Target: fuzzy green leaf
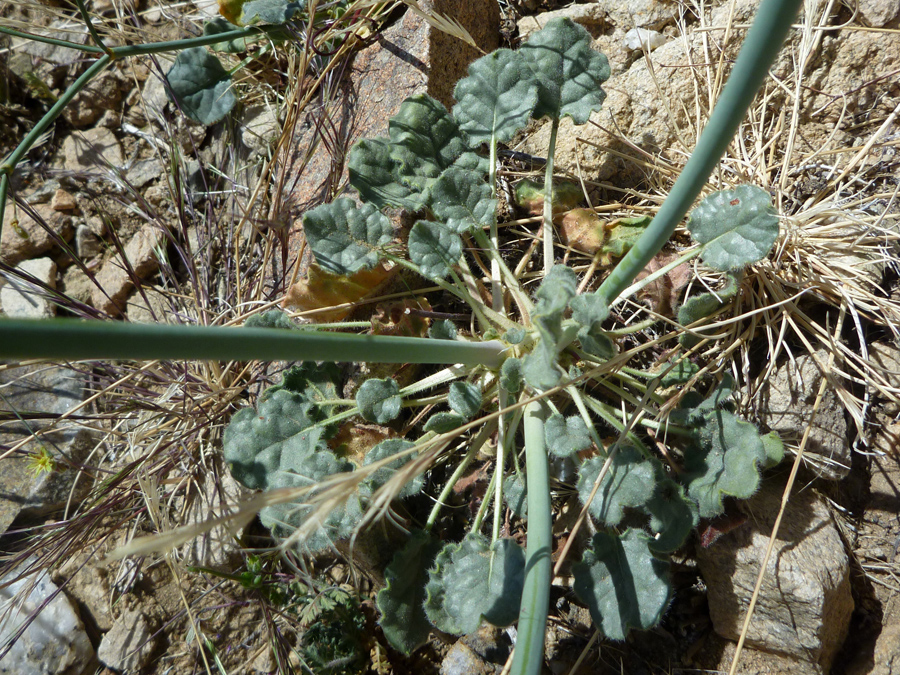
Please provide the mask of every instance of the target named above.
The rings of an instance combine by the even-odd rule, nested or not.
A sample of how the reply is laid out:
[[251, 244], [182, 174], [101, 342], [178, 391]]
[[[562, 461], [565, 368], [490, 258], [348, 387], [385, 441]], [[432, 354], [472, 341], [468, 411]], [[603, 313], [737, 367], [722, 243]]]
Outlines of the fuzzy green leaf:
[[522, 362], [522, 375], [525, 381], [534, 389], [544, 391], [553, 388], [559, 383], [560, 373], [556, 365], [557, 353], [551, 342], [542, 338], [537, 344], [531, 353], [526, 355]]
[[[623, 520], [625, 507], [637, 508], [645, 505], [654, 493], [656, 481], [656, 472], [653, 463], [648, 459], [635, 447], [626, 445], [619, 448], [607, 472], [601, 481], [599, 489], [588, 507], [588, 511], [598, 520], [610, 526], [616, 526]], [[605, 462], [604, 457], [594, 457], [584, 462], [579, 469], [578, 493], [582, 503], [587, 503], [596, 481]]]
[[777, 238], [779, 230], [778, 219], [769, 194], [761, 188], [750, 185], [741, 185], [734, 189], [710, 194], [691, 212], [687, 226], [693, 238], [704, 246], [701, 258], [710, 266], [723, 271], [736, 271], [763, 258], [769, 253]]
[[428, 278], [438, 280], [445, 278], [450, 273], [451, 267], [457, 264], [462, 254], [462, 242], [459, 236], [439, 223], [428, 221], [418, 221], [411, 229], [408, 242], [409, 256], [411, 261], [418, 266], [422, 274]]
[[303, 3], [284, 0], [250, 0], [242, 5], [239, 26], [267, 24], [283, 24], [290, 20], [301, 8]]
[[543, 319], [547, 324], [558, 323], [561, 319], [571, 299], [575, 297], [577, 290], [577, 277], [574, 271], [563, 265], [554, 265], [543, 280], [535, 295], [537, 300], [533, 314], [534, 319]]
[[[363, 462], [364, 466], [374, 463], [413, 447], [413, 443], [404, 439], [392, 438], [377, 444], [367, 452]], [[362, 483], [361, 490], [373, 493], [390, 480], [394, 473], [413, 458], [412, 454], [400, 458], [384, 467], [379, 469]], [[419, 475], [405, 485], [397, 496], [403, 498], [417, 494], [421, 491], [424, 485], [424, 477]]]
[[572, 318], [581, 326], [590, 331], [595, 331], [599, 330], [602, 323], [608, 317], [609, 309], [605, 302], [596, 294], [590, 293], [588, 294], [582, 294], [572, 298], [569, 303], [572, 310]]
[[385, 424], [396, 418], [399, 414], [402, 403], [397, 382], [391, 378], [380, 379], [372, 378], [362, 383], [356, 394], [356, 402], [364, 419], [377, 424]]
[[490, 186], [482, 180], [474, 180], [471, 172], [451, 168], [444, 172], [433, 185], [431, 195], [435, 215], [450, 229], [460, 234], [470, 231], [476, 227], [490, 226], [496, 217], [497, 200], [492, 198]]
[[397, 164], [392, 160], [390, 152], [390, 144], [386, 138], [362, 139], [351, 148], [347, 163], [350, 184], [358, 191], [363, 200], [380, 208], [391, 206], [416, 211], [425, 207], [425, 201], [423, 195], [416, 193], [400, 182]]
[[406, 99], [401, 105], [397, 114], [389, 120], [390, 156], [398, 164], [397, 172], [400, 182], [422, 197], [427, 204], [431, 187], [445, 169], [449, 168], [465, 152], [466, 147], [455, 120], [441, 103], [423, 93]]
[[668, 578], [669, 564], [654, 557], [650, 549], [651, 539], [641, 530], [630, 529], [618, 537], [601, 532], [594, 535], [582, 561], [573, 565], [574, 582], [573, 589], [578, 597], [587, 604], [594, 622], [608, 639], [624, 640], [631, 628], [646, 630], [658, 624], [670, 601], [672, 590]]
[[638, 241], [652, 220], [650, 216], [623, 218], [609, 231], [608, 236], [601, 248], [601, 252], [614, 257], [623, 257]]
[[767, 469], [778, 465], [783, 461], [785, 452], [784, 446], [777, 432], [773, 431], [761, 436], [766, 454], [766, 459], [763, 464], [763, 468]]
[[767, 448], [755, 427], [748, 422], [739, 419], [731, 412], [717, 409], [706, 413], [697, 432], [698, 443], [688, 446], [685, 450], [684, 473], [682, 478], [688, 487], [688, 494], [698, 503], [700, 516], [706, 518], [718, 516], [724, 511], [723, 497], [730, 496], [745, 500], [755, 493], [759, 484], [759, 466], [765, 466], [768, 461]]
[[287, 313], [279, 309], [273, 309], [259, 314], [255, 314], [246, 320], [245, 327], [264, 328], [291, 329], [295, 329], [299, 328], [290, 318]]
[[650, 516], [650, 529], [657, 535], [649, 545], [652, 550], [659, 553], [667, 553], [677, 550], [684, 542], [690, 533], [697, 525], [699, 521], [697, 506], [686, 496], [684, 488], [667, 477], [660, 477], [657, 482], [656, 490], [650, 500], [643, 507]]
[[681, 359], [675, 363], [674, 367], [663, 376], [660, 381], [660, 386], [664, 388], [687, 383], [699, 370], [699, 366], [687, 359]]
[[591, 447], [592, 441], [586, 425], [582, 418], [578, 416], [565, 417], [558, 413], [554, 413], [546, 421], [544, 426], [546, 445], [549, 452], [558, 457], [568, 457]]
[[502, 388], [511, 393], [516, 393], [521, 390], [523, 377], [522, 370], [522, 363], [520, 359], [513, 357], [505, 359], [501, 368], [499, 381]]
[[364, 268], [372, 268], [378, 261], [380, 248], [391, 242], [393, 235], [391, 222], [370, 203], [358, 208], [352, 200], [342, 197], [329, 204], [323, 205], [309, 211], [303, 217], [304, 233], [320, 267], [333, 274], [348, 275]]
[[448, 403], [451, 409], [466, 419], [470, 419], [478, 413], [481, 408], [482, 402], [482, 393], [480, 389], [474, 385], [464, 382], [452, 382], [449, 388]]
[[569, 115], [576, 124], [585, 124], [592, 112], [599, 109], [606, 96], [600, 85], [610, 77], [610, 67], [605, 56], [591, 48], [591, 38], [585, 29], [566, 18], [558, 18], [548, 22], [543, 29], [533, 34], [519, 49], [519, 53], [528, 61], [538, 85], [538, 103], [533, 114], [536, 119], [546, 116], [557, 119]]
[[465, 424], [467, 420], [460, 415], [454, 412], [438, 412], [431, 416], [426, 422], [423, 429], [426, 432], [432, 431], [439, 434], [446, 433], [455, 429]]
[[527, 485], [523, 475], [516, 473], [507, 476], [504, 480], [503, 489], [503, 496], [507, 505], [518, 518], [525, 518], [527, 515]]
[[611, 359], [618, 353], [614, 342], [604, 331], [600, 330], [592, 332], [585, 329], [581, 329], [578, 334], [578, 338], [584, 351], [589, 354], [605, 361]]
[[425, 533], [417, 530], [412, 532], [409, 541], [394, 556], [393, 560], [385, 569], [385, 587], [377, 594], [376, 603], [381, 615], [379, 622], [386, 638], [393, 648], [407, 655], [427, 641], [430, 629], [423, 606], [426, 597], [425, 590], [429, 569], [441, 544]]
[[457, 340], [457, 330], [455, 325], [452, 321], [444, 319], [436, 321], [428, 328], [428, 336], [433, 339], [452, 340]]
[[237, 101], [232, 89], [231, 77], [215, 56], [211, 54], [203, 47], [194, 47], [180, 51], [166, 75], [172, 95], [183, 112], [191, 119], [206, 125], [215, 124], [231, 111]]
[[520, 54], [507, 49], [499, 49], [473, 62], [469, 67], [468, 75], [457, 83], [453, 97], [459, 102], [453, 109], [453, 113], [469, 140], [469, 145], [474, 148], [493, 141], [504, 143], [512, 139], [513, 135], [526, 125], [537, 101], [537, 87], [530, 68]]
[[442, 631], [459, 635], [472, 633], [479, 627], [482, 618], [497, 626], [508, 626], [516, 620], [524, 581], [525, 559], [524, 550], [511, 539], [500, 539], [492, 548], [488, 539], [478, 534], [470, 534], [459, 544], [448, 544], [438, 555], [427, 585], [426, 613], [432, 624]]

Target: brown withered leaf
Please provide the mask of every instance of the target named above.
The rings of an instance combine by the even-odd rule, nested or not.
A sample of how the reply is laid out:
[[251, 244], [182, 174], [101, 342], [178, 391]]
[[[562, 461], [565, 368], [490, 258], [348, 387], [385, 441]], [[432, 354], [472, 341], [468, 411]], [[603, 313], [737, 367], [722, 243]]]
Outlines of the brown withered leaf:
[[371, 269], [364, 269], [346, 277], [328, 273], [313, 262], [309, 267], [306, 279], [296, 283], [289, 289], [282, 302], [282, 307], [297, 311], [308, 311], [336, 307], [332, 310], [320, 312], [310, 315], [309, 319], [318, 323], [340, 321], [348, 317], [353, 310], [353, 306], [337, 307], [346, 303], [354, 303], [378, 292], [391, 280], [398, 270], [396, 266], [388, 268], [383, 262]]
[[569, 211], [563, 215], [558, 224], [560, 238], [563, 243], [577, 250], [589, 254], [593, 254], [600, 250], [606, 238], [606, 232], [602, 221], [592, 209], [578, 208]]
[[[674, 317], [674, 308], [677, 307], [682, 290], [690, 282], [692, 275], [691, 266], [687, 263], [679, 265], [651, 283], [639, 292], [637, 296], [638, 300], [647, 304], [655, 312], [663, 316]], [[635, 281], [639, 281], [672, 262], [680, 256], [676, 253], [661, 252], [652, 259], [645, 269], [638, 274]]]
[[373, 334], [409, 337], [426, 337], [431, 320], [426, 316], [422, 316], [422, 312], [431, 312], [432, 308], [425, 297], [416, 299], [405, 299], [401, 301], [378, 306], [371, 320]]
[[373, 424], [359, 424], [348, 422], [342, 426], [334, 437], [329, 440], [329, 446], [337, 455], [345, 458], [360, 466], [369, 450], [379, 443], [396, 435], [391, 429]]
[[[515, 197], [516, 204], [529, 215], [534, 216], [542, 215], [544, 200], [544, 183], [528, 179], [524, 179], [516, 186]], [[560, 214], [569, 211], [578, 205], [584, 198], [583, 193], [579, 185], [569, 182], [555, 182], [554, 187], [554, 199], [553, 210], [554, 218]]]

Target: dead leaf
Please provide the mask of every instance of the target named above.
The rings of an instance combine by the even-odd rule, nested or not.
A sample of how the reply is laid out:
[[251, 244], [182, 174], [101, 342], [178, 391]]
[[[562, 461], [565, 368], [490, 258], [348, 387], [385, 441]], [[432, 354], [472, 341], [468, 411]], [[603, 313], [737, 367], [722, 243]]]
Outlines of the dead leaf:
[[398, 271], [397, 267], [388, 267], [384, 262], [371, 269], [364, 269], [346, 277], [328, 273], [313, 262], [309, 267], [306, 280], [295, 283], [288, 291], [282, 302], [282, 307], [297, 311], [309, 311], [336, 307], [333, 310], [318, 312], [307, 317], [314, 322], [320, 323], [340, 321], [348, 317], [355, 308], [354, 306], [338, 307], [347, 303], [353, 303], [375, 294], [389, 282]]
[[[681, 294], [684, 288], [690, 281], [692, 277], [691, 267], [688, 263], [684, 263], [652, 282], [638, 293], [637, 300], [647, 303], [653, 311], [663, 316], [674, 317], [674, 308], [678, 305]], [[656, 255], [650, 262], [645, 269], [638, 274], [635, 281], [639, 281], [672, 262], [678, 258], [680, 254], [664, 252]]]

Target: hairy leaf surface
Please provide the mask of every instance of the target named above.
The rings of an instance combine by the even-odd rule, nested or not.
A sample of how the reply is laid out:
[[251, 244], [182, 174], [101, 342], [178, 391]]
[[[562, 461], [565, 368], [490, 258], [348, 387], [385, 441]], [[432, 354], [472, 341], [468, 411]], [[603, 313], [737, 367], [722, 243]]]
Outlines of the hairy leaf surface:
[[427, 588], [426, 613], [430, 621], [440, 630], [457, 635], [468, 634], [477, 630], [483, 618], [496, 626], [508, 626], [516, 620], [524, 581], [525, 567], [524, 550], [511, 539], [499, 539], [492, 548], [489, 540], [480, 534], [470, 534], [459, 544], [448, 544], [437, 556], [435, 568], [431, 570]]
[[568, 457], [591, 447], [592, 441], [586, 425], [581, 416], [573, 416], [566, 418], [562, 414], [554, 413], [546, 421], [544, 426], [546, 445], [549, 452], [558, 457]]
[[309, 211], [303, 217], [304, 232], [318, 264], [327, 271], [339, 275], [349, 275], [361, 269], [373, 267], [378, 261], [380, 248], [391, 242], [394, 233], [390, 221], [370, 203], [358, 208], [352, 200], [342, 197], [329, 204], [323, 205]]
[[418, 266], [423, 275], [430, 279], [439, 280], [449, 275], [452, 266], [457, 264], [462, 254], [462, 241], [458, 235], [440, 224], [432, 221], [418, 221], [411, 229], [408, 242], [409, 256], [411, 261]]
[[[593, 499], [587, 509], [595, 518], [609, 526], [616, 526], [623, 520], [625, 508], [644, 506], [654, 493], [656, 480], [656, 471], [652, 462], [633, 446], [625, 445], [619, 448]], [[584, 462], [579, 469], [578, 493], [582, 503], [587, 503], [596, 481], [605, 462], [604, 457], [594, 457]]]
[[392, 378], [379, 379], [371, 378], [362, 383], [356, 394], [356, 402], [364, 419], [379, 424], [385, 424], [396, 418], [399, 414], [402, 403], [397, 382]]
[[606, 637], [615, 640], [624, 640], [631, 628], [646, 630], [658, 624], [670, 601], [672, 590], [668, 578], [669, 564], [654, 557], [650, 549], [651, 539], [645, 532], [631, 528], [618, 537], [601, 532], [594, 535], [582, 561], [573, 565], [574, 582], [573, 588], [577, 596], [587, 604], [594, 622]]

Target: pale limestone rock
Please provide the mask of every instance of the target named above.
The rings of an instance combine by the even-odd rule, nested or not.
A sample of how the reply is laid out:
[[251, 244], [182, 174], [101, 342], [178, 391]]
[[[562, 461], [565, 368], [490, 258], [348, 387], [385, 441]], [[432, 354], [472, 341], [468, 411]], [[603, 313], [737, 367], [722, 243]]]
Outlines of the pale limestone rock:
[[[50, 299], [45, 288], [56, 289], [57, 264], [49, 258], [39, 258], [24, 261], [17, 266], [16, 270], [25, 273], [21, 278], [11, 275], [7, 278], [7, 283], [0, 292], [0, 305], [7, 316], [11, 318], [30, 319], [50, 318], [56, 315], [56, 306]], [[31, 282], [28, 277], [32, 278], [44, 286]]]

